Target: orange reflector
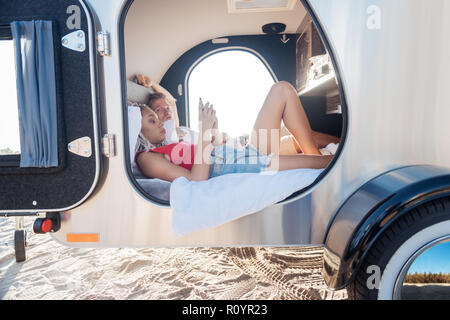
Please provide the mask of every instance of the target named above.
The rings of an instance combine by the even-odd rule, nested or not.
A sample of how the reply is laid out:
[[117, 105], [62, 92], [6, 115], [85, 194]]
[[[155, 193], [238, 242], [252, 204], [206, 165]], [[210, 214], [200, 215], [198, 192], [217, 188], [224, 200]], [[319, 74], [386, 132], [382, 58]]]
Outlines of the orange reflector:
[[85, 233], [81, 234], [75, 234], [71, 233], [73, 234], [67, 234], [66, 236], [67, 242], [99, 242], [99, 234], [95, 233], [91, 234]]

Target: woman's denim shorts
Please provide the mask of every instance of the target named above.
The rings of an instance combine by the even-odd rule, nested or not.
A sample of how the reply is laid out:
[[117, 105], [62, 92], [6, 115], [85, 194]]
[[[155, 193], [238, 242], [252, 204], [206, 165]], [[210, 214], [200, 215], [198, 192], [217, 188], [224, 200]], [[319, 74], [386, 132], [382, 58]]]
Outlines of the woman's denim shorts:
[[225, 144], [220, 146], [216, 146], [211, 153], [211, 160], [209, 178], [211, 178], [227, 174], [238, 173], [257, 173], [265, 171], [271, 159], [271, 155], [267, 156], [260, 154], [258, 150], [250, 144], [243, 148], [239, 149], [229, 145]]

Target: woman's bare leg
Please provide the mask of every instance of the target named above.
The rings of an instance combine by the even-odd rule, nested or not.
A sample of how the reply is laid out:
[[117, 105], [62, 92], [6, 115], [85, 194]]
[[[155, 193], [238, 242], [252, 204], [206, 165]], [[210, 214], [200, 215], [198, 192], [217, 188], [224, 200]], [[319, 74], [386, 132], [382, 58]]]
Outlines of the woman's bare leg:
[[[280, 154], [285, 155], [303, 153], [300, 146], [292, 134], [282, 137], [280, 141]], [[324, 148], [331, 143], [339, 144], [340, 139], [334, 136], [314, 131], [312, 131], [313, 138], [315, 142], [318, 149]]]
[[[261, 153], [265, 154], [274, 153], [278, 155], [281, 120], [283, 120], [286, 127], [292, 134], [305, 154], [310, 155], [321, 155], [314, 140], [310, 125], [299, 98], [294, 88], [288, 82], [282, 81], [273, 85], [259, 113], [254, 125], [251, 139], [251, 143], [258, 148]], [[278, 132], [278, 140], [276, 137]]]
[[289, 136], [285, 136], [281, 137], [280, 142], [279, 153], [277, 154], [284, 155], [295, 155], [301, 153], [301, 150], [297, 143], [292, 135], [287, 135]]
[[333, 155], [309, 155], [299, 154], [297, 155], [273, 155], [269, 164], [267, 168], [270, 171], [280, 171], [297, 169], [304, 168], [321, 169], [326, 167], [334, 157]]
[[337, 137], [327, 134], [319, 132], [313, 131], [313, 137], [318, 147], [319, 148], [323, 148], [327, 146], [328, 144], [333, 143], [338, 144], [340, 141], [341, 140]]

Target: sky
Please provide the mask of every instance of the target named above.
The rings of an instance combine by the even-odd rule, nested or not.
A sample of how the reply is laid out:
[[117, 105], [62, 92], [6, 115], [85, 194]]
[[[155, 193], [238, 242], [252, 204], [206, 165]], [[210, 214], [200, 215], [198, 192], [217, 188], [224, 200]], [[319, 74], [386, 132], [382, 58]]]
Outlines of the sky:
[[20, 151], [20, 142], [18, 117], [17, 96], [16, 85], [15, 66], [13, 42], [12, 40], [2, 40], [0, 43], [0, 149], [10, 148], [14, 151]]
[[416, 273], [414, 272], [422, 273], [426, 272], [437, 273], [450, 273], [450, 241], [436, 246], [430, 249], [417, 258], [412, 265], [408, 273]]
[[237, 137], [245, 133], [250, 134], [259, 111], [264, 102], [266, 96], [274, 82], [270, 73], [261, 60], [251, 53], [240, 50], [218, 52], [208, 57], [198, 64], [191, 73], [188, 84], [189, 92], [190, 127], [198, 131], [198, 104], [200, 96], [204, 103], [209, 102], [213, 104], [218, 118], [220, 130], [227, 133], [232, 137]]

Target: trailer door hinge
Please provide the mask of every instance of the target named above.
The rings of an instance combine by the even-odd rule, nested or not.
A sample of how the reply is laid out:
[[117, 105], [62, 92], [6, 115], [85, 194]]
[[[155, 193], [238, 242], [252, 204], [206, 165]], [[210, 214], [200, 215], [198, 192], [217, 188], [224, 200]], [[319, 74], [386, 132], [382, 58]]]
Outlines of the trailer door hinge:
[[101, 56], [111, 56], [110, 45], [110, 36], [109, 32], [105, 31], [100, 31], [98, 32], [97, 33], [97, 50]]
[[113, 134], [105, 134], [102, 139], [102, 151], [105, 156], [109, 158], [116, 156], [115, 145], [115, 135]]

